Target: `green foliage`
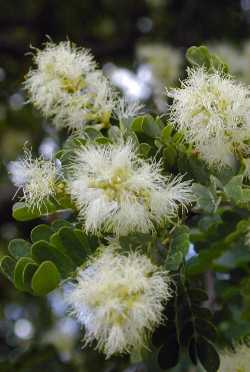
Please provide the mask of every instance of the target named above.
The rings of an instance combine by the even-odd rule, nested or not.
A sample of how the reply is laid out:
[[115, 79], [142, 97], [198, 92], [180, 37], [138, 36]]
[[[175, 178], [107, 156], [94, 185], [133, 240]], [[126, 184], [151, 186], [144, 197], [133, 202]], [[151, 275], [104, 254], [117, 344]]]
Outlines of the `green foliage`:
[[31, 287], [35, 295], [44, 295], [48, 293], [54, 289], [57, 288], [60, 282], [61, 277], [59, 272], [57, 268], [53, 262], [49, 261], [44, 261], [37, 269], [32, 276]]
[[78, 267], [84, 264], [90, 254], [94, 252], [98, 245], [98, 241], [95, 237], [84, 234], [82, 230], [75, 227], [67, 221], [61, 220], [56, 220], [50, 226], [45, 224], [36, 226], [31, 232], [31, 243], [22, 239], [15, 239], [11, 241], [8, 248], [11, 256], [4, 256], [0, 262], [0, 267], [3, 274], [10, 280], [14, 282], [15, 287], [21, 291], [29, 292], [38, 295], [45, 295], [57, 287], [62, 279], [65, 279], [74, 274]]
[[221, 58], [214, 54], [210, 52], [206, 46], [202, 46], [196, 47], [197, 46], [193, 46], [188, 49], [186, 53], [186, 57], [189, 63], [194, 66], [203, 66], [209, 71], [211, 71], [218, 70], [222, 72], [227, 73], [229, 69], [227, 65]]
[[189, 235], [189, 229], [184, 225], [182, 226], [177, 226], [174, 232], [171, 236], [167, 256], [165, 260], [165, 265], [166, 269], [173, 271], [177, 271], [181, 265], [184, 261], [186, 256], [187, 255], [190, 244]]
[[156, 347], [159, 348], [158, 359], [159, 364], [162, 369], [168, 369], [176, 366], [182, 353], [188, 354], [192, 363], [196, 365], [200, 362], [207, 372], [216, 372], [219, 367], [219, 356], [213, 344], [216, 339], [217, 335], [216, 329], [212, 321], [212, 314], [207, 307], [204, 307], [204, 303], [208, 298], [206, 293], [203, 289], [190, 287], [190, 284], [184, 281], [180, 277], [177, 286], [174, 290], [175, 295], [171, 302], [166, 306], [166, 314], [168, 321], [166, 325], [161, 327], [156, 330], [153, 336], [153, 342]]

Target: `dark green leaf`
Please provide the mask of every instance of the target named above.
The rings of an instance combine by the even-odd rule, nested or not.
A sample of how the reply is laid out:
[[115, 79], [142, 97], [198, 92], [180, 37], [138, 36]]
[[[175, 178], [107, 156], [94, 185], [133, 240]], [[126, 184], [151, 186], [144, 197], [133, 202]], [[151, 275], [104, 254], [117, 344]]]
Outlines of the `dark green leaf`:
[[18, 290], [25, 291], [26, 289], [23, 280], [23, 273], [26, 265], [34, 262], [33, 261], [30, 257], [21, 257], [17, 262], [15, 266], [14, 275], [14, 282], [15, 286]]
[[38, 268], [34, 274], [33, 276], [31, 285], [32, 289], [36, 295], [45, 295], [56, 288], [57, 288], [60, 282], [60, 274], [57, 268], [52, 261], [44, 261]]
[[197, 354], [202, 365], [205, 369], [208, 372], [217, 372], [219, 368], [220, 364], [220, 359], [218, 354], [216, 350], [212, 344], [205, 338], [201, 336], [199, 336], [197, 342]]
[[179, 358], [179, 346], [177, 341], [175, 337], [170, 337], [168, 341], [164, 343], [164, 345], [160, 350], [158, 356], [158, 361], [160, 368], [165, 369], [173, 368], [173, 367], [177, 365]]
[[210, 53], [207, 47], [203, 46], [195, 47], [197, 46], [192, 46], [187, 50], [186, 55], [187, 60], [193, 65], [196, 66], [203, 66], [208, 70], [212, 71], [216, 70], [227, 73], [228, 71], [228, 67], [227, 65], [221, 58], [214, 54]]
[[9, 253], [15, 258], [18, 259], [22, 257], [25, 257], [30, 256], [30, 251], [31, 245], [29, 242], [22, 239], [12, 239], [14, 240], [10, 241], [8, 248]]
[[38, 210], [36, 209], [31, 210], [31, 209], [26, 206], [24, 202], [19, 202], [14, 204], [13, 209], [13, 218], [17, 220], [18, 221], [27, 221], [39, 218], [41, 216], [50, 214], [56, 212], [58, 208], [59, 207], [54, 204], [55, 203], [49, 202]]
[[22, 276], [23, 287], [28, 291], [31, 291], [31, 284], [32, 278], [34, 274], [38, 267], [38, 265], [34, 263], [27, 263], [24, 267], [23, 271]]
[[68, 227], [62, 227], [60, 230], [51, 236], [51, 243], [59, 249], [66, 255], [70, 257], [76, 266], [82, 265], [88, 254], [91, 250], [88, 241], [87, 236], [83, 234], [75, 234], [74, 230]]
[[0, 261], [0, 268], [2, 272], [10, 281], [14, 281], [14, 271], [16, 263], [16, 262], [12, 257], [8, 256], [3, 256]]
[[52, 245], [48, 244], [48, 242], [44, 241], [40, 241], [35, 243], [34, 243], [32, 247], [32, 255], [35, 261], [39, 263], [41, 263], [44, 261], [52, 261], [56, 266], [61, 274], [63, 278], [67, 277], [70, 273], [74, 271], [76, 267], [69, 256], [67, 256], [56, 247]]
[[39, 225], [34, 228], [31, 232], [31, 239], [33, 243], [38, 242], [36, 241], [42, 240], [49, 241], [50, 236], [53, 234], [54, 230], [47, 225], [43, 224], [44, 225]]
[[216, 201], [214, 196], [212, 192], [206, 187], [200, 184], [194, 183], [193, 182], [192, 189], [194, 194], [197, 198], [197, 208], [202, 210], [208, 213], [212, 213], [215, 211], [216, 207]]

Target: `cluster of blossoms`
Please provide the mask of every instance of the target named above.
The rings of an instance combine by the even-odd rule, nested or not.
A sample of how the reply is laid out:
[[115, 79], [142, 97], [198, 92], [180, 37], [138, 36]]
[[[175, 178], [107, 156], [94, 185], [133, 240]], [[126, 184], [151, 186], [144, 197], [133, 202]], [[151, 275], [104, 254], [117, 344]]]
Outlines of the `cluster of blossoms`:
[[147, 333], [151, 331], [164, 320], [162, 313], [165, 304], [171, 295], [170, 286], [170, 281], [168, 273], [161, 270], [150, 261], [146, 256], [132, 253], [126, 256], [120, 254], [117, 247], [108, 247], [89, 263], [86, 268], [79, 271], [76, 283], [66, 297], [74, 315], [85, 326], [85, 341], [87, 345], [97, 339], [97, 348], [105, 353], [107, 357], [117, 353], [129, 352], [133, 349], [145, 345]]
[[[164, 168], [164, 160], [156, 160], [162, 152], [167, 158], [163, 132], [178, 137], [173, 128], [167, 126], [162, 131], [160, 123], [156, 136], [143, 132], [150, 117], [129, 120], [142, 113], [142, 106], [137, 102], [128, 103], [119, 98], [108, 80], [98, 68], [89, 51], [77, 48], [69, 42], [63, 42], [58, 45], [48, 42], [42, 51], [38, 49], [34, 59], [36, 67], [28, 73], [25, 85], [31, 101], [46, 117], [51, 118], [57, 128], [66, 128], [73, 132], [60, 153], [67, 158], [63, 165], [56, 160], [40, 157], [35, 160], [27, 149], [22, 159], [10, 163], [9, 169], [13, 182], [22, 193], [21, 199], [28, 209], [43, 214], [50, 202], [58, 212], [58, 206], [72, 209], [72, 216], [77, 215], [77, 221], [70, 226], [80, 228], [87, 234], [94, 235], [100, 246], [95, 246], [95, 252], [75, 270], [71, 268], [65, 292], [65, 300], [72, 313], [85, 329], [84, 344], [96, 343], [97, 349], [105, 353], [108, 358], [115, 354], [129, 353], [147, 345], [149, 335], [165, 320], [164, 309], [172, 294], [172, 278], [164, 265], [168, 264], [169, 252], [184, 261], [186, 252], [172, 252], [173, 234], [167, 230], [179, 216], [179, 210], [186, 210], [194, 200], [191, 181], [184, 181], [182, 175], [170, 176]], [[227, 75], [200, 67], [188, 70], [188, 78], [182, 82], [181, 87], [167, 93], [174, 100], [169, 114], [171, 120], [209, 165], [219, 167], [233, 165], [236, 155], [240, 156], [245, 168], [241, 175], [250, 180], [250, 146], [250, 90]], [[180, 63], [180, 55], [171, 49], [156, 46], [139, 50], [140, 58], [151, 65], [158, 87], [162, 84], [162, 78], [170, 83], [175, 80]], [[220, 371], [248, 371], [248, 350], [242, 345], [235, 354], [223, 353]], [[132, 233], [154, 234], [158, 244], [143, 254], [142, 247], [132, 245], [126, 237]], [[141, 156], [137, 144], [150, 136], [149, 143], [140, 143], [157, 155], [153, 158]], [[250, 231], [246, 232], [246, 244], [250, 245]], [[86, 124], [94, 124], [94, 128], [83, 129]], [[170, 70], [164, 63], [169, 57]], [[109, 128], [113, 123], [121, 126]], [[126, 242], [130, 246], [124, 250]], [[179, 318], [177, 305], [175, 310]]]
[[182, 84], [181, 88], [170, 91], [169, 95], [173, 100], [173, 104], [171, 108], [171, 119], [184, 134], [187, 140], [195, 145], [201, 155], [210, 165], [221, 166], [232, 166], [234, 159], [234, 154], [238, 152], [245, 154], [249, 154], [249, 146], [248, 141], [250, 137], [250, 92], [249, 88], [244, 86], [219, 72], [209, 73], [203, 68], [189, 70], [189, 76]]
[[[165, 222], [177, 217], [179, 208], [186, 208], [193, 200], [190, 181], [183, 181], [181, 176], [172, 177], [164, 172], [161, 162], [142, 159], [139, 155], [136, 147], [130, 139], [120, 139], [109, 144], [98, 144], [90, 140], [79, 130], [75, 136], [80, 139], [83, 134], [84, 143], [72, 151], [72, 157], [67, 166], [59, 167], [54, 160], [46, 160], [42, 157], [33, 160], [30, 151], [26, 151], [23, 159], [11, 163], [9, 169], [14, 183], [23, 193], [22, 200], [29, 209], [36, 209], [41, 212], [50, 200], [58, 201], [58, 196], [64, 193], [71, 201], [84, 231], [102, 236], [110, 233], [115, 240], [132, 232], [148, 233], [154, 231]], [[107, 247], [102, 247], [101, 251], [78, 270], [70, 291], [65, 298], [77, 318], [85, 327], [85, 343], [97, 340], [97, 347], [109, 357], [115, 353], [129, 352], [146, 344], [148, 334], [163, 321], [163, 308], [171, 295], [170, 286], [170, 278], [168, 272], [154, 265], [146, 255], [135, 253], [124, 254], [118, 243], [114, 243]], [[66, 127], [72, 131], [79, 129], [85, 124], [96, 124], [98, 129], [106, 127], [111, 115], [121, 121], [138, 115], [143, 107], [137, 103], [127, 104], [124, 100], [118, 99], [109, 82], [96, 65], [89, 51], [76, 48], [67, 42], [58, 44], [48, 43], [42, 51], [38, 50], [34, 58], [36, 69], [30, 70], [25, 84], [30, 96], [30, 101], [48, 117], [50, 117], [58, 128]]]
[[111, 113], [115, 104], [115, 93], [108, 80], [96, 66], [92, 56], [88, 50], [75, 47], [69, 42], [62, 42], [57, 45], [50, 42], [46, 44], [44, 50], [38, 50], [34, 57], [34, 63], [36, 67], [28, 73], [25, 83], [25, 87], [30, 95], [30, 101], [47, 117], [52, 118], [55, 125], [59, 128], [65, 127], [71, 130], [77, 129], [81, 129], [86, 122], [95, 122], [105, 127], [109, 121]]
[[247, 372], [249, 371], [250, 359], [250, 351], [248, 346], [244, 344], [242, 344], [237, 347], [236, 351], [232, 352], [227, 351], [222, 354], [221, 358], [221, 362], [219, 372]]

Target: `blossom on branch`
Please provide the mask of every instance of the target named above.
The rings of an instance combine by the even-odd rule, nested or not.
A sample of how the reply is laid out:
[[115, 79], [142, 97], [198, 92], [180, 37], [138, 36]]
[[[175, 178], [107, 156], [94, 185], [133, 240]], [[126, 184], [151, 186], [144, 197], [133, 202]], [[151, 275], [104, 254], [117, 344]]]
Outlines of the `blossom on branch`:
[[115, 104], [115, 93], [108, 80], [103, 74], [102, 71], [97, 69], [93, 57], [88, 50], [81, 48], [76, 48], [71, 42], [62, 42], [57, 45], [49, 41], [43, 50], [37, 50], [34, 60], [35, 68], [30, 70], [26, 78], [25, 87], [29, 94], [31, 102], [47, 117], [52, 118], [55, 125], [59, 128], [65, 127], [71, 130], [79, 129], [88, 122], [94, 122], [105, 126], [109, 121], [112, 109]]
[[56, 183], [58, 176], [58, 171], [55, 162], [50, 160], [46, 160], [41, 157], [33, 159], [30, 151], [26, 150], [23, 159], [11, 162], [9, 166], [9, 172], [12, 180], [14, 184], [18, 189], [22, 189], [23, 194], [22, 199], [29, 208], [34, 209], [40, 209], [51, 197], [55, 196], [56, 192]]
[[125, 235], [131, 232], [136, 231], [145, 233], [154, 230], [154, 223], [159, 224], [165, 220], [176, 216], [179, 206], [186, 207], [192, 200], [191, 185], [189, 181], [183, 181], [181, 176], [174, 177], [162, 175], [161, 165], [153, 161], [149, 162], [139, 158], [131, 142], [121, 144], [100, 146], [96, 145], [83, 146], [76, 152], [71, 179], [69, 183], [69, 191], [79, 210], [79, 216], [84, 222], [86, 231], [95, 233], [100, 232], [112, 232], [118, 235]]
[[65, 300], [70, 306], [74, 315], [85, 328], [85, 345], [97, 340], [97, 348], [109, 357], [114, 354], [126, 353], [135, 348], [140, 348], [146, 345], [147, 337], [164, 319], [162, 312], [165, 304], [171, 296], [169, 272], [164, 271], [152, 264], [146, 256], [133, 253], [124, 256], [107, 247], [100, 255], [90, 261], [86, 269], [80, 269], [76, 279], [76, 283], [72, 284], [72, 289], [65, 294]]
[[173, 104], [171, 110], [171, 118], [179, 130], [184, 133], [186, 140], [194, 144], [197, 148], [203, 158], [211, 165], [219, 166], [232, 165], [234, 155], [237, 151], [243, 153], [249, 153], [249, 147], [246, 142], [250, 137], [250, 92], [248, 88], [219, 72], [209, 73], [203, 68], [189, 70], [188, 78], [182, 82], [181, 88], [174, 89], [168, 93], [173, 99]]

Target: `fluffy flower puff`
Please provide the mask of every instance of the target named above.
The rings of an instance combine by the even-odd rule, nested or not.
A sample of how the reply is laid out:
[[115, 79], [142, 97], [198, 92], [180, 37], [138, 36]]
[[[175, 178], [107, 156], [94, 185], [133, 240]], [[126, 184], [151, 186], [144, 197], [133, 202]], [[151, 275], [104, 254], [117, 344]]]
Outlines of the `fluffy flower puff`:
[[89, 73], [86, 77], [86, 88], [68, 97], [63, 104], [54, 111], [54, 116], [53, 121], [57, 128], [67, 127], [73, 130], [80, 130], [84, 124], [94, 122], [101, 125], [103, 127], [107, 127], [109, 124], [110, 118], [116, 104], [116, 96], [117, 94], [107, 78], [103, 75], [102, 71], [96, 71]]
[[71, 179], [69, 183], [69, 191], [79, 210], [79, 216], [84, 221], [86, 231], [95, 233], [102, 232], [112, 232], [118, 235], [124, 235], [134, 231], [146, 233], [154, 229], [154, 222], [160, 224], [163, 220], [176, 216], [179, 205], [185, 207], [193, 200], [189, 181], [181, 181], [181, 176], [173, 178], [161, 175], [161, 166], [155, 162], [148, 162], [138, 157], [132, 144], [129, 142], [125, 144], [108, 145], [102, 146], [95, 145], [83, 146], [77, 151], [74, 162]]
[[170, 281], [168, 273], [157, 268], [146, 256], [133, 253], [124, 256], [106, 247], [99, 257], [92, 259], [87, 268], [79, 270], [76, 280], [70, 291], [66, 292], [65, 299], [70, 306], [74, 315], [85, 328], [85, 344], [89, 344], [96, 340], [98, 349], [104, 352], [108, 358], [114, 354], [127, 353], [133, 349], [145, 346], [148, 334], [152, 332], [154, 328], [164, 320], [162, 313], [165, 304], [171, 296]]
[[9, 165], [9, 171], [11, 179], [14, 184], [18, 189], [22, 189], [23, 194], [22, 199], [29, 208], [34, 209], [40, 209], [51, 197], [55, 196], [56, 192], [56, 183], [58, 176], [58, 170], [54, 161], [46, 160], [41, 157], [36, 159], [32, 159], [31, 151], [26, 150], [23, 159], [11, 162]]
[[118, 99], [114, 110], [114, 114], [116, 118], [120, 121], [129, 119], [143, 114], [144, 110], [144, 105], [142, 104], [138, 101], [128, 101], [123, 97], [119, 99]]
[[113, 104], [113, 92], [108, 80], [101, 71], [96, 69], [96, 65], [91, 54], [88, 50], [81, 48], [76, 48], [69, 42], [62, 42], [57, 45], [51, 42], [47, 43], [43, 50], [37, 50], [34, 60], [36, 67], [29, 72], [25, 82], [25, 86], [30, 96], [30, 101], [47, 117], [52, 117], [54, 122], [57, 127], [66, 127], [71, 130], [80, 128], [88, 121], [96, 120], [105, 122], [109, 119]]
[[217, 372], [247, 372], [249, 371], [250, 361], [250, 351], [249, 347], [243, 344], [242, 344], [237, 347], [235, 351], [230, 352], [228, 351], [221, 355], [221, 359], [219, 371]]
[[210, 165], [230, 165], [236, 149], [248, 153], [249, 149], [245, 142], [250, 138], [250, 92], [248, 88], [226, 76], [218, 72], [210, 73], [206, 72], [202, 67], [198, 69], [189, 70], [189, 76], [182, 84], [181, 88], [172, 90], [168, 95], [173, 98], [173, 104], [171, 110], [171, 119], [176, 125], [178, 129], [182, 130], [187, 140], [195, 144], [201, 155]]

